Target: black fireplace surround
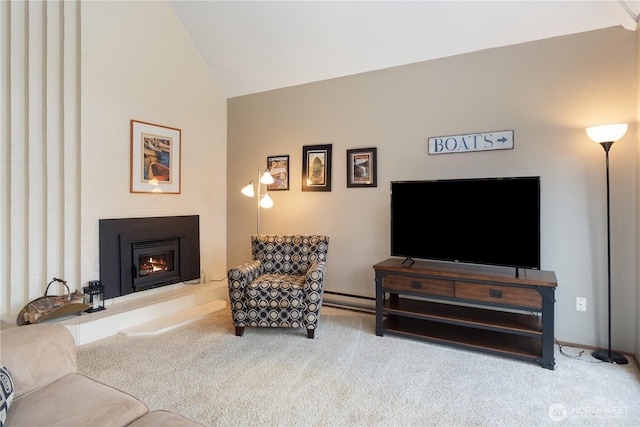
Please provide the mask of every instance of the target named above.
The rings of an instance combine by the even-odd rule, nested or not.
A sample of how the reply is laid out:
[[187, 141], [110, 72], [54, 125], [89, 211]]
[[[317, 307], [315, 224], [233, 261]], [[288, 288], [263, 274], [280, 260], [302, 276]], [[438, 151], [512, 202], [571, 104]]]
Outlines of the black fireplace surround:
[[183, 216], [107, 219], [99, 219], [100, 279], [104, 289], [104, 298], [113, 298], [157, 287], [199, 278], [200, 272], [199, 231], [199, 215]]

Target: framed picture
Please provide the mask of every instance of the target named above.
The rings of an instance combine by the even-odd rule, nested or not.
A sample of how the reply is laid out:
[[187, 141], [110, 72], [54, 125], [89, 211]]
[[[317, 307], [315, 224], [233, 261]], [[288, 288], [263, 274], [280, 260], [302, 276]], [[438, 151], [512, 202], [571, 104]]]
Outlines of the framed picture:
[[331, 191], [331, 168], [332, 144], [324, 145], [303, 146], [302, 185], [302, 191]]
[[181, 130], [139, 121], [131, 120], [131, 171], [130, 192], [137, 193], [179, 194], [181, 190]]
[[267, 185], [267, 191], [289, 190], [289, 155], [281, 155], [279, 156], [271, 156], [267, 157], [267, 169], [274, 179], [274, 183]]
[[347, 150], [347, 187], [351, 188], [360, 187], [377, 187], [377, 161], [376, 157], [377, 148], [366, 148], [362, 149], [353, 149]]

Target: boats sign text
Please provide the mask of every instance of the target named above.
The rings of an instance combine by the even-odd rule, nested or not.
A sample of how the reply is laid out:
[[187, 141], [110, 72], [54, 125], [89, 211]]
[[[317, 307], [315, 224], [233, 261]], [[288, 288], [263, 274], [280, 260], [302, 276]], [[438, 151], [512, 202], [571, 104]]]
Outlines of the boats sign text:
[[498, 131], [482, 133], [474, 133], [461, 135], [430, 137], [428, 141], [428, 154], [438, 154], [468, 152], [509, 149], [513, 149], [514, 145], [513, 129], [506, 131]]

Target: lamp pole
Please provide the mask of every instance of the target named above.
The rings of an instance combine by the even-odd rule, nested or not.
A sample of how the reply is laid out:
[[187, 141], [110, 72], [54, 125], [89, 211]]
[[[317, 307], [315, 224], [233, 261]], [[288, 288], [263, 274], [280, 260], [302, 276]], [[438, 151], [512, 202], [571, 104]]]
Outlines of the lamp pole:
[[255, 234], [259, 235], [260, 233], [260, 216], [261, 204], [260, 206], [261, 198], [261, 170], [262, 169], [258, 168], [257, 190], [257, 233]]
[[611, 363], [620, 364], [627, 364], [628, 361], [624, 355], [612, 351], [611, 346], [611, 256], [610, 233], [610, 195], [609, 162], [609, 151], [614, 142], [613, 140], [609, 142], [600, 142], [601, 145], [605, 151], [606, 159], [606, 169], [607, 211], [607, 249], [608, 281], [608, 350], [599, 349], [593, 352], [592, 356], [600, 360]]

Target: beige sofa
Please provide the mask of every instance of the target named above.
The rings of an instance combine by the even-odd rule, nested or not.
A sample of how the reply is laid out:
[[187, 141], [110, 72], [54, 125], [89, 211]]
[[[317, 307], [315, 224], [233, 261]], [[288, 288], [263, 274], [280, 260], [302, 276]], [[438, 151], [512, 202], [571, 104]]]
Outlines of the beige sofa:
[[164, 411], [150, 411], [146, 405], [131, 395], [77, 373], [76, 347], [72, 336], [64, 326], [57, 324], [35, 324], [26, 326], [11, 328], [0, 332], [0, 364], [8, 370], [13, 381], [14, 391], [13, 400], [6, 413], [5, 427], [42, 426], [93, 426], [130, 426], [139, 427], [154, 426], [195, 427], [201, 425], [175, 414]]

